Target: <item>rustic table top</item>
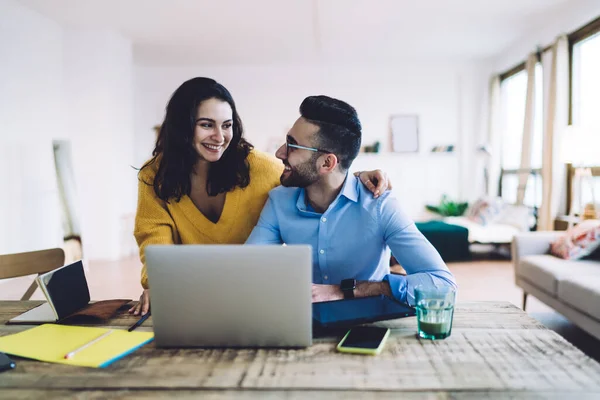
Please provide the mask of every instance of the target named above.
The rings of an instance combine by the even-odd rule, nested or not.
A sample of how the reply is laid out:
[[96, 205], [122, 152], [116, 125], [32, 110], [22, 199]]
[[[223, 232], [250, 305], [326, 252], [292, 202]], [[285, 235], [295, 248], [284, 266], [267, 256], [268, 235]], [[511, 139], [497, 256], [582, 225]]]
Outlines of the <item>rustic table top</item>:
[[[531, 398], [592, 398], [600, 396], [600, 364], [591, 359], [554, 332], [549, 330], [514, 305], [504, 302], [467, 302], [456, 305], [452, 336], [439, 342], [417, 339], [415, 317], [376, 323], [393, 329], [382, 354], [374, 357], [339, 353], [334, 350], [340, 337], [315, 338], [313, 346], [302, 349], [158, 349], [151, 343], [104, 369], [87, 368], [17, 359], [17, 370], [0, 373], [0, 398], [62, 398], [74, 396], [85, 398], [157, 398], [166, 396], [224, 398], [297, 398], [356, 399], [376, 396], [381, 399], [401, 398], [454, 398], [458, 397]], [[30, 326], [4, 324], [7, 320], [41, 303], [37, 301], [0, 301], [0, 336], [22, 331]], [[125, 312], [110, 320], [106, 327], [126, 328], [137, 320]], [[151, 330], [152, 322], [150, 317], [138, 330]]]

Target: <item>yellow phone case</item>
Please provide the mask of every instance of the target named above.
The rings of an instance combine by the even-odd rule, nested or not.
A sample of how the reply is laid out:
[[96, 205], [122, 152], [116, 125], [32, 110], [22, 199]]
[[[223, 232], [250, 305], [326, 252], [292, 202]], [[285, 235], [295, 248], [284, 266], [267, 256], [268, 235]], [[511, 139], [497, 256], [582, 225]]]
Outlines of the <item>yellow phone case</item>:
[[390, 329], [387, 330], [378, 347], [374, 349], [359, 348], [349, 347], [344, 347], [343, 344], [351, 331], [350, 329], [338, 344], [336, 348], [339, 352], [360, 354], [367, 355], [376, 355], [380, 354], [390, 334]]

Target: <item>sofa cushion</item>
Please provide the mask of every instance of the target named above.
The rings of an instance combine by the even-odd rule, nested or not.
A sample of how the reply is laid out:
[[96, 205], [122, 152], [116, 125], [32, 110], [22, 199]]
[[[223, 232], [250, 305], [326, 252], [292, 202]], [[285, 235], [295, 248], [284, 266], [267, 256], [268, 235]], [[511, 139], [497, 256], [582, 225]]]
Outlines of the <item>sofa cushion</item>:
[[485, 226], [477, 223], [465, 217], [446, 217], [443, 221], [449, 224], [462, 226], [468, 229], [469, 243], [480, 243], [485, 244], [490, 243], [501, 244], [505, 243], [510, 244], [516, 234], [520, 233], [519, 229], [511, 225], [506, 225], [495, 223], [491, 223]]
[[518, 275], [548, 293], [556, 297], [558, 296], [558, 282], [571, 277], [596, 276], [600, 276], [600, 263], [592, 260], [580, 260], [574, 261], [561, 259], [551, 255], [531, 255], [522, 258], [518, 267]]
[[527, 231], [535, 225], [535, 216], [532, 208], [524, 205], [519, 205], [507, 204], [495, 221], [496, 224], [512, 226], [523, 232]]
[[598, 276], [574, 276], [561, 280], [558, 284], [558, 298], [565, 303], [594, 318], [600, 321], [600, 263], [598, 263]]

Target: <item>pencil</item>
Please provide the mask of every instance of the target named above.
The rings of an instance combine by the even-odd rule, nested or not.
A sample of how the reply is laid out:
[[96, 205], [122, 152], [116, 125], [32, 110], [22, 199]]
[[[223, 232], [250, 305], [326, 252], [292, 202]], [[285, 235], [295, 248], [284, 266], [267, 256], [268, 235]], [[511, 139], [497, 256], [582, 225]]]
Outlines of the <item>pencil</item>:
[[78, 348], [68, 353], [64, 356], [65, 359], [69, 359], [75, 356], [75, 354], [97, 342], [110, 334], [114, 331], [111, 329], [98, 337]]
[[150, 312], [147, 312], [146, 314], [142, 316], [139, 320], [128, 328], [128, 332], [130, 332], [132, 331], [138, 327], [150, 316]]

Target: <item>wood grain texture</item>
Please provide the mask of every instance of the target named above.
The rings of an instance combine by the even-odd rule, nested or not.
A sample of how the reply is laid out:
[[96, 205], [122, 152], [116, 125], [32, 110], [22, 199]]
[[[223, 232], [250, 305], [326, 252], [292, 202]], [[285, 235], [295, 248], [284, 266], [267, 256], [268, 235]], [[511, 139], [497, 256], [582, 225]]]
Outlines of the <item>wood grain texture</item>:
[[[19, 400], [42, 398], [46, 400], [74, 398], [90, 400], [117, 399], [162, 399], [174, 396], [178, 399], [206, 399], [211, 400], [234, 399], [246, 400], [253, 399], [278, 400], [282, 399], [289, 400], [321, 399], [326, 400], [359, 400], [375, 398], [379, 400], [452, 400], [456, 399], [475, 400], [485, 399], [558, 400], [565, 400], [572, 393], [551, 391], [539, 392], [518, 391], [514, 392], [479, 391], [461, 392], [456, 391], [446, 392], [406, 392], [365, 391], [361, 392], [353, 391], [313, 391], [283, 390], [261, 391], [239, 390], [180, 390], [175, 393], [159, 390], [121, 390], [107, 391], [103, 390], [91, 391], [61, 390], [46, 391], [38, 390], [16, 390], [10, 389], [2, 392], [8, 399]], [[598, 393], [588, 392], [577, 393], [577, 400], [594, 400], [598, 399]]]
[[[41, 274], [51, 271], [64, 265], [65, 256], [64, 251], [60, 248], [4, 255], [0, 255], [0, 279], [13, 278], [36, 274]], [[34, 292], [37, 288], [37, 283], [33, 281], [22, 296], [20, 300], [29, 300]]]
[[[46, 398], [75, 396], [89, 398], [152, 398], [169, 396], [170, 390], [183, 397], [224, 398], [358, 398], [397, 398], [399, 392], [411, 398], [537, 398], [600, 397], [600, 366], [557, 334], [545, 328], [510, 303], [471, 302], [457, 305], [452, 336], [442, 341], [429, 341], [416, 339], [416, 321], [414, 317], [380, 323], [393, 329], [384, 351], [376, 357], [338, 353], [334, 350], [339, 337], [329, 336], [315, 339], [314, 345], [305, 349], [158, 349], [151, 343], [105, 369], [92, 369], [17, 359], [17, 370], [0, 374], [0, 391], [12, 398], [33, 398], [43, 392]], [[0, 302], [0, 321], [6, 321], [40, 302]], [[137, 318], [124, 313], [110, 322], [110, 326], [125, 328]], [[1, 325], [0, 335], [16, 332], [27, 327]], [[150, 318], [141, 330], [151, 330]]]
[[0, 255], [0, 279], [11, 278], [48, 272], [64, 265], [65, 254], [63, 250], [59, 248], [52, 249], [12, 254]]

